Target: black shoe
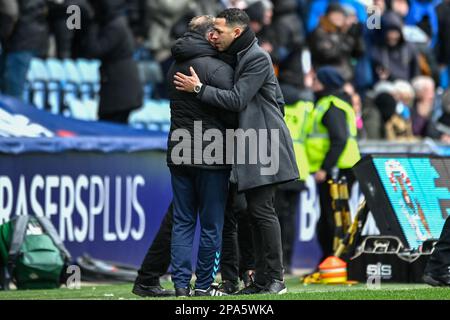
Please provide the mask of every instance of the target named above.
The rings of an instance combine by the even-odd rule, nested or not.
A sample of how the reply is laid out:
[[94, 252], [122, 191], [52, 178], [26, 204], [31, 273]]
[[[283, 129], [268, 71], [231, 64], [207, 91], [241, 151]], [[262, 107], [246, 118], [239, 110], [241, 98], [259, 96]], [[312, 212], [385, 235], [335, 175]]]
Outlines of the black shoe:
[[171, 290], [164, 289], [161, 285], [149, 286], [137, 283], [135, 283], [133, 289], [132, 288], [132, 293], [141, 297], [166, 297], [175, 296], [175, 291]]
[[176, 287], [175, 292], [176, 297], [189, 297], [193, 294], [192, 293], [190, 288], [177, 288]]
[[218, 285], [214, 286], [215, 285], [211, 286], [222, 292], [228, 295], [234, 294], [235, 293], [239, 290], [239, 286], [238, 284], [231, 281], [226, 281], [226, 280], [224, 281]]
[[423, 277], [423, 281], [428, 284], [432, 286], [450, 286], [450, 274], [437, 275], [429, 273], [425, 273]]
[[262, 293], [265, 289], [265, 287], [260, 285], [255, 282], [253, 282], [253, 283], [241, 290], [234, 294], [239, 295], [247, 295], [258, 294]]
[[282, 281], [273, 279], [265, 288], [263, 292], [260, 293], [263, 294], [277, 294], [279, 295], [287, 293], [287, 289], [284, 282]]
[[225, 293], [212, 286], [205, 290], [199, 289], [195, 289], [194, 294], [194, 296], [225, 296], [229, 295]]

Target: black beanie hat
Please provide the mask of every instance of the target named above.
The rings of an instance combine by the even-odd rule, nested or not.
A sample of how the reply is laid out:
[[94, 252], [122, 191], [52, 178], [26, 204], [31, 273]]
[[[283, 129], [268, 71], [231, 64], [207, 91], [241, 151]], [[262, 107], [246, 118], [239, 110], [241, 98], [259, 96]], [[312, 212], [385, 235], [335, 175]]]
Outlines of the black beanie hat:
[[262, 1], [258, 1], [249, 6], [244, 10], [247, 14], [249, 17], [251, 22], [252, 21], [257, 22], [261, 24], [264, 24], [265, 9]]
[[339, 12], [345, 15], [347, 15], [347, 14], [343, 6], [340, 4], [336, 2], [333, 2], [329, 4], [326, 10], [326, 15], [327, 15], [333, 12]]
[[385, 122], [390, 119], [392, 115], [396, 113], [396, 109], [397, 103], [396, 99], [390, 94], [386, 92], [382, 92], [375, 97], [374, 102], [381, 114], [384, 122]]
[[317, 77], [322, 84], [323, 84], [326, 89], [340, 89], [344, 86], [345, 82], [344, 78], [342, 76], [338, 70], [334, 67], [330, 66], [326, 66], [319, 68], [317, 71]]

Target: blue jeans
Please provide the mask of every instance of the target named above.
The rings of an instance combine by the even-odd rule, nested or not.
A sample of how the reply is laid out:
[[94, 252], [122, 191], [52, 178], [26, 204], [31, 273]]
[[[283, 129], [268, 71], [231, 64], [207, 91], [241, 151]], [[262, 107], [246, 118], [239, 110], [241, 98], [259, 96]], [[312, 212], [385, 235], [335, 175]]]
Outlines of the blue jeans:
[[212, 283], [219, 269], [225, 208], [228, 194], [229, 170], [209, 170], [191, 167], [171, 168], [173, 196], [173, 220], [171, 254], [171, 260], [172, 278], [175, 288], [187, 288], [190, 284], [192, 273], [192, 266], [191, 259], [194, 237], [198, 216], [200, 220], [200, 239], [196, 271], [196, 289], [208, 289]]
[[24, 89], [28, 71], [31, 63], [32, 58], [36, 55], [30, 51], [19, 51], [21, 52], [2, 53], [0, 60], [0, 89], [3, 94], [14, 97], [19, 99], [23, 99]]

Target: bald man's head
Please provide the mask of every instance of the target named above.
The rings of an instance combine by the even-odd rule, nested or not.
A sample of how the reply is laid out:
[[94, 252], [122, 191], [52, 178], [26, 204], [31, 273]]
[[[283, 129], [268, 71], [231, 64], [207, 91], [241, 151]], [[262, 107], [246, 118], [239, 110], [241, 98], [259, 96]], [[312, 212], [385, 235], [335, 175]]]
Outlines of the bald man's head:
[[190, 22], [188, 26], [188, 30], [191, 32], [195, 32], [201, 34], [205, 36], [205, 38], [208, 38], [208, 34], [213, 31], [214, 27], [215, 18], [212, 16], [207, 15], [203, 15], [201, 16], [197, 16], [193, 18]]

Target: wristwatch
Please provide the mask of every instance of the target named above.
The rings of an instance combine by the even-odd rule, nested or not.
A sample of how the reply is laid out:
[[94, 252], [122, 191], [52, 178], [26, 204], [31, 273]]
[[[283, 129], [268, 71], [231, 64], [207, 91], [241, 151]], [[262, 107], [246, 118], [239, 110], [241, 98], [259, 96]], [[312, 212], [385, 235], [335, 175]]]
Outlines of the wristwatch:
[[200, 84], [199, 84], [194, 87], [194, 91], [196, 94], [200, 93], [201, 90], [203, 85], [202, 84], [201, 82]]

